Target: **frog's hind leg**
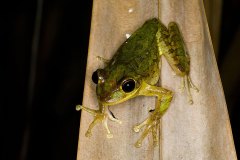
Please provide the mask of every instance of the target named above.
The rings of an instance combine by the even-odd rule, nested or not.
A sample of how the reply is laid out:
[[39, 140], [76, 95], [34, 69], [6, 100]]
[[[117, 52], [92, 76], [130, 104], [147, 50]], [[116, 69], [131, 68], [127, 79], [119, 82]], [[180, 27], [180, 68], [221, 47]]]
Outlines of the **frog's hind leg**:
[[190, 92], [190, 88], [192, 88], [198, 91], [197, 87], [193, 84], [189, 76], [190, 68], [190, 58], [187, 52], [187, 50], [181, 34], [177, 24], [175, 22], [171, 22], [168, 26], [168, 34], [166, 34], [164, 39], [159, 38], [159, 44], [158, 42], [159, 48], [159, 53], [163, 55], [166, 59], [175, 73], [183, 78], [182, 87], [182, 91], [185, 87], [186, 88], [188, 96], [188, 102], [192, 104], [193, 102], [192, 97]]

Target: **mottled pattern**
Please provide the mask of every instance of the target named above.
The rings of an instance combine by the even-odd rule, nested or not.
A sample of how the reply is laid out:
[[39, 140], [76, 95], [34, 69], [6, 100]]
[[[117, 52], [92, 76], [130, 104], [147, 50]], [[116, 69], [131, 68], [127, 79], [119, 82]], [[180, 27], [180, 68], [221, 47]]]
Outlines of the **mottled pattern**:
[[107, 80], [115, 81], [116, 85], [125, 77], [132, 77], [137, 81], [141, 79], [148, 83], [152, 85], [156, 84], [159, 78], [159, 66], [158, 66], [161, 55], [164, 55], [173, 69], [178, 75], [183, 76], [189, 73], [189, 62], [190, 64], [189, 56], [186, 54], [184, 44], [180, 32], [176, 23], [172, 22], [168, 25], [169, 29], [166, 28], [158, 19], [154, 18], [145, 22], [143, 26], [133, 33], [119, 48], [116, 53], [113, 57], [110, 62], [104, 69], [107, 75]]
[[[119, 76], [118, 80], [119, 80], [124, 77], [133, 77], [136, 81], [140, 78], [149, 82], [153, 84], [156, 84], [157, 80], [158, 80], [159, 74], [154, 74], [154, 72], [158, 72], [159, 73], [158, 69], [159, 57], [160, 57], [157, 49], [156, 34], [158, 30], [158, 26], [159, 24], [158, 20], [154, 19], [148, 21], [140, 28], [129, 37], [120, 47], [110, 62], [108, 66], [106, 66], [105, 70], [110, 73], [115, 74], [115, 70], [118, 70], [118, 68], [123, 68], [124, 72]], [[154, 79], [154, 82], [151, 81], [151, 79]], [[152, 77], [153, 74], [156, 77]]]

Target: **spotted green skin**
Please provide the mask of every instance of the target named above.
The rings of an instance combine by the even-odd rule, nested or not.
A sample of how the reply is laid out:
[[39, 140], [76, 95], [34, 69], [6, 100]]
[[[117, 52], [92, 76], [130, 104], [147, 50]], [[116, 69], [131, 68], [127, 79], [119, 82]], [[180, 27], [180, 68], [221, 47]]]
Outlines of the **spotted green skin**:
[[157, 47], [156, 34], [158, 30], [158, 21], [154, 20], [150, 20], [145, 23], [145, 25], [138, 30], [128, 39], [123, 43], [114, 56], [108, 65], [103, 69], [107, 78], [106, 79], [105, 83], [97, 87], [97, 95], [103, 100], [111, 97], [106, 97], [111, 95], [112, 91], [117, 90], [121, 84], [121, 82], [125, 77], [129, 77], [133, 78], [138, 82], [144, 80], [149, 83], [153, 85], [158, 81], [159, 75], [159, 71], [158, 66], [160, 58]]
[[[83, 109], [94, 116], [94, 121], [90, 124], [86, 134], [87, 137], [91, 136], [91, 130], [97, 123], [102, 122], [107, 131], [107, 137], [112, 138], [113, 136], [108, 127], [107, 122], [108, 119], [120, 123], [122, 122], [113, 116], [108, 109], [108, 106], [112, 106], [123, 102], [138, 96], [153, 96], [157, 97], [156, 105], [154, 110], [143, 122], [138, 124], [133, 128], [135, 132], [139, 132], [144, 127], [143, 133], [135, 144], [136, 147], [141, 147], [142, 142], [149, 133], [152, 133], [154, 145], [157, 145], [158, 141], [157, 131], [158, 131], [160, 119], [167, 110], [172, 99], [173, 93], [169, 90], [156, 86], [160, 76], [159, 65], [160, 59], [162, 55], [166, 58], [171, 67], [176, 74], [182, 76], [188, 92], [189, 100], [191, 102], [191, 95], [189, 91], [189, 86], [197, 90], [197, 89], [192, 83], [189, 76], [190, 64], [190, 59], [186, 51], [184, 43], [177, 24], [173, 22], [169, 23], [168, 28], [161, 23], [158, 19], [154, 18], [147, 21], [128, 38], [119, 48], [113, 57], [108, 63], [105, 68], [97, 70], [98, 78], [98, 83], [96, 87], [96, 92], [99, 105], [99, 110], [94, 110], [84, 106], [78, 105], [77, 110]], [[134, 80], [135, 84], [135, 88], [130, 92], [125, 92], [122, 88], [123, 83], [130, 79]]]

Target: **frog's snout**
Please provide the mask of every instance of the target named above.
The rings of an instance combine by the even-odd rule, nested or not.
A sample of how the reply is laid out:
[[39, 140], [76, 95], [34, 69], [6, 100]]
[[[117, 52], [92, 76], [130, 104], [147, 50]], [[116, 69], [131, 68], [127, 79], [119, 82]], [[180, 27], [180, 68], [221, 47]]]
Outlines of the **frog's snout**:
[[109, 96], [99, 96], [99, 100], [102, 102], [107, 102], [109, 98], [107, 97]]
[[110, 104], [113, 102], [117, 101], [117, 99], [112, 97], [112, 96], [109, 95], [109, 96], [104, 97], [100, 96], [99, 100], [103, 103]]

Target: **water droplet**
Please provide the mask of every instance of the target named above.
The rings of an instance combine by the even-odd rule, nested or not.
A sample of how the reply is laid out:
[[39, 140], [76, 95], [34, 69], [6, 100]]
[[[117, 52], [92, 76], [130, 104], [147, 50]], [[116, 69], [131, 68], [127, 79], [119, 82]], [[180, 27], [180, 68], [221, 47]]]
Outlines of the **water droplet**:
[[131, 8], [127, 11], [130, 13], [134, 12], [133, 11], [133, 8]]
[[127, 39], [132, 35], [127, 33], [126, 36]]

